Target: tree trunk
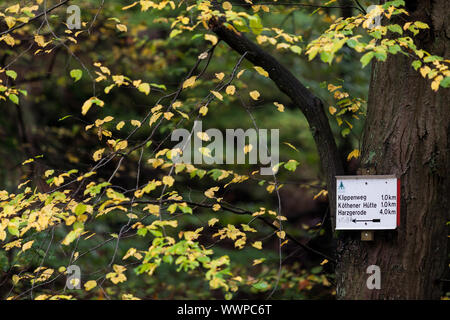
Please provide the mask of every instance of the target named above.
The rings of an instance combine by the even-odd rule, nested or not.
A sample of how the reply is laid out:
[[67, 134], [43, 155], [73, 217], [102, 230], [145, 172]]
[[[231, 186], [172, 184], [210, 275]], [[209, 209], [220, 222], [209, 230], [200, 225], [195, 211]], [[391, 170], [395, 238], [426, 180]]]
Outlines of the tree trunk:
[[[375, 232], [375, 240], [371, 242], [360, 242], [360, 232], [342, 232], [339, 237], [337, 274], [337, 297], [343, 299], [438, 299], [441, 294], [442, 279], [448, 267], [448, 243], [446, 222], [450, 220], [450, 90], [442, 88], [436, 93], [430, 89], [430, 80], [422, 78], [420, 74], [411, 67], [411, 59], [400, 54], [388, 58], [384, 63], [376, 62], [373, 66], [362, 154], [362, 167], [378, 174], [396, 174], [401, 180], [401, 223], [397, 230]], [[448, 19], [450, 8], [448, 0], [406, 1], [411, 21], [419, 20], [429, 24], [430, 30], [416, 39], [418, 47], [449, 59], [450, 25]], [[369, 275], [365, 272], [369, 265], [379, 265], [381, 273], [381, 288], [369, 290], [366, 284]]]

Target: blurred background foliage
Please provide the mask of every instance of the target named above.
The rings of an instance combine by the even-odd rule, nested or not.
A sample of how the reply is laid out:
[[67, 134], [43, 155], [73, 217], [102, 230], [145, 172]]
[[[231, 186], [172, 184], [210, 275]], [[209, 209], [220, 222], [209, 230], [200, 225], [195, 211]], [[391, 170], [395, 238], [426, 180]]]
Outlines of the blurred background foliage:
[[[89, 33], [80, 34], [78, 44], [70, 43], [74, 57], [62, 47], [57, 47], [49, 54], [36, 56], [26, 50], [26, 41], [13, 50], [2, 43], [0, 61], [3, 66], [15, 59], [14, 68], [20, 75], [15, 84], [28, 92], [18, 107], [10, 102], [1, 102], [0, 131], [0, 187], [13, 193], [18, 184], [30, 178], [41, 178], [44, 171], [51, 168], [60, 173], [76, 168], [83, 172], [92, 167], [92, 153], [98, 149], [98, 139], [94, 130], [85, 131], [85, 126], [108, 115], [114, 117], [115, 121], [141, 119], [162, 95], [176, 90], [199, 56], [211, 46], [194, 31], [169, 38], [171, 20], [177, 16], [177, 11], [154, 11], [140, 12], [137, 7], [126, 11], [120, 9], [130, 1], [106, 1]], [[304, 243], [329, 254], [333, 245], [327, 220], [327, 197], [312, 198], [324, 187], [316, 150], [309, 127], [303, 116], [277, 88], [270, 79], [259, 76], [247, 61], [240, 68], [248, 70], [233, 83], [238, 89], [238, 95], [225, 97], [223, 101], [214, 101], [209, 108], [208, 116], [203, 119], [203, 128], [253, 128], [252, 115], [259, 128], [280, 128], [280, 161], [294, 159], [301, 163], [294, 173], [281, 169], [277, 179], [285, 186], [280, 190], [283, 214], [289, 219], [285, 224], [285, 229]], [[337, 106], [333, 93], [328, 90], [329, 83], [340, 87], [352, 97], [367, 100], [370, 68], [360, 68], [359, 55], [345, 48], [338, 53], [335, 64], [329, 65], [317, 59], [310, 61], [302, 54], [275, 50], [270, 46], [263, 46], [323, 100], [326, 107]], [[115, 297], [130, 291], [141, 298], [164, 299], [179, 298], [224, 298], [222, 293], [210, 289], [201, 276], [176, 271], [176, 267], [164, 264], [151, 276], [129, 275], [128, 282], [94, 292], [75, 291], [80, 298], [96, 298]], [[279, 270], [278, 240], [270, 236], [273, 232], [268, 226], [260, 225], [254, 240], [263, 241], [264, 250], [251, 249], [237, 250], [226, 240], [215, 245], [207, 233], [202, 235], [205, 246], [214, 246], [216, 253], [230, 255], [234, 274], [260, 279], [257, 285], [243, 287], [235, 294], [234, 298], [265, 298], [275, 286]], [[323, 259], [289, 242], [283, 249], [281, 276], [274, 298], [333, 298], [334, 292], [331, 262], [320, 264]], [[277, 5], [271, 7], [271, 13], [259, 12], [263, 25], [281, 28], [288, 32], [302, 37], [302, 47], [321, 34], [335, 18], [357, 12], [339, 8], [316, 10], [310, 7]], [[73, 69], [84, 69], [80, 62], [93, 72], [92, 63], [97, 61], [110, 68], [113, 74], [122, 74], [166, 87], [154, 87], [147, 97], [128, 87], [115, 88], [104, 98], [105, 106], [81, 117], [80, 106], [93, 92], [93, 80], [85, 70], [80, 81], [74, 82], [68, 73]], [[215, 73], [231, 71], [240, 57], [223, 43], [219, 43], [200, 86], [180, 95], [185, 107], [191, 108], [210, 91], [208, 82], [216, 82]], [[227, 190], [224, 196], [228, 202], [251, 211], [263, 206], [269, 208], [278, 206], [275, 193], [268, 195], [263, 181], [248, 181]], [[334, 115], [328, 114], [340, 150], [351, 172], [353, 164], [346, 159], [348, 153], [359, 146], [364, 115], [359, 120], [343, 115], [354, 126], [350, 134], [343, 135]], [[89, 253], [79, 263], [86, 279], [103, 273], [116, 243], [112, 241]], [[100, 218], [93, 231], [99, 235], [95, 240], [81, 242], [79, 251], [84, 252], [107, 238], [109, 234], [116, 233], [126, 219], [114, 214]], [[131, 189], [135, 183], [138, 151], [120, 167], [114, 183]], [[216, 213], [207, 209], [198, 209], [194, 215], [188, 215], [182, 222], [181, 229], [204, 226]], [[212, 180], [186, 179], [182, 193], [195, 199], [208, 184], [215, 185]], [[148, 238], [133, 237], [120, 243], [118, 257], [123, 256], [131, 245], [139, 250], [148, 247]], [[82, 21], [89, 25], [98, 11], [100, 1], [89, 0], [82, 3]], [[221, 212], [221, 224], [247, 223], [252, 217]], [[57, 34], [65, 32], [59, 21], [65, 17], [65, 9], [53, 11], [49, 19]], [[46, 260], [57, 269], [68, 256], [53, 248]], [[45, 247], [24, 253], [21, 258], [38, 266]], [[158, 143], [175, 128], [171, 122], [162, 126], [152, 143]], [[112, 161], [98, 174], [105, 179], [111, 175], [118, 162]], [[115, 27], [116, 23], [107, 17], [115, 17], [128, 26], [128, 33], [118, 33]], [[151, 128], [143, 126], [133, 138], [139, 142], [149, 135]], [[144, 167], [141, 173], [145, 180], [160, 175], [155, 169]], [[1, 269], [5, 273], [11, 266], [5, 253], [0, 253]], [[249, 173], [258, 167], [241, 165], [230, 167], [237, 172]], [[247, 93], [252, 90], [262, 92], [259, 101], [250, 100]], [[35, 166], [21, 166], [24, 160], [39, 155]], [[133, 129], [128, 123], [120, 133], [123, 139]], [[280, 113], [273, 104], [274, 100], [284, 104], [285, 110]], [[265, 258], [264, 263], [252, 267], [252, 260]], [[187, 121], [181, 125], [190, 130], [193, 121]], [[52, 286], [61, 287], [63, 282], [55, 281]], [[104, 89], [97, 84], [96, 91], [100, 92]], [[320, 0], [308, 3], [323, 4]], [[43, 34], [50, 31], [44, 26]], [[22, 33], [27, 36], [27, 26]], [[360, 109], [364, 113], [364, 102]], [[214, 167], [205, 165], [208, 170]]]

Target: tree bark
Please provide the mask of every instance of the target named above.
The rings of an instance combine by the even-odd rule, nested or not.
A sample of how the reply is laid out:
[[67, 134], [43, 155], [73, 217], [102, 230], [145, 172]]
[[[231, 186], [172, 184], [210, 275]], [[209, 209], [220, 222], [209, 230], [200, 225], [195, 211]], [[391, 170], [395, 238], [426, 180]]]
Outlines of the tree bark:
[[[375, 232], [375, 240], [371, 242], [360, 242], [360, 232], [345, 232], [339, 236], [337, 274], [337, 297], [343, 299], [439, 299], [441, 292], [442, 279], [447, 268], [448, 243], [446, 222], [450, 220], [450, 202], [450, 90], [442, 88], [436, 93], [430, 89], [431, 82], [412, 69], [410, 58], [398, 54], [388, 58], [385, 63], [377, 62], [373, 65], [362, 153], [362, 167], [378, 174], [397, 174], [401, 179], [401, 224], [396, 231]], [[417, 39], [418, 47], [448, 59], [450, 30], [448, 15], [450, 8], [448, 0], [406, 1], [411, 21], [419, 20], [429, 24], [430, 30]], [[381, 289], [368, 290], [366, 283], [369, 276], [365, 271], [369, 265], [378, 265], [381, 271]]]

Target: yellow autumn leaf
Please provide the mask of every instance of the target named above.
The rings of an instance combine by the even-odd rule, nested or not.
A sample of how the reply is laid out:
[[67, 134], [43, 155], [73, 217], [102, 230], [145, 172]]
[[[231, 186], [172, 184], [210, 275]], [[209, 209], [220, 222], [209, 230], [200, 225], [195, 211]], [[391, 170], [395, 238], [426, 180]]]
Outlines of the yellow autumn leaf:
[[128, 146], [128, 142], [125, 140], [123, 140], [119, 142], [115, 145], [115, 151], [121, 150], [126, 148]]
[[141, 126], [141, 122], [137, 120], [131, 120], [131, 124], [136, 127], [140, 127]]
[[170, 176], [164, 176], [162, 180], [163, 184], [169, 186], [167, 187], [171, 187], [174, 183], [174, 178]]
[[262, 248], [262, 242], [260, 241], [256, 241], [251, 245], [255, 248], [261, 250]]
[[232, 10], [232, 4], [230, 2], [226, 1], [222, 4], [223, 9], [226, 10]]
[[208, 107], [204, 106], [203, 106], [199, 109], [199, 113], [203, 116], [204, 116], [206, 115], [208, 111]]
[[235, 86], [234, 85], [230, 85], [226, 87], [226, 90], [225, 90], [228, 95], [234, 95], [234, 94], [236, 90]]
[[290, 143], [288, 142], [283, 142], [283, 143], [291, 148], [296, 151], [299, 152], [299, 150], [294, 146]]
[[213, 225], [219, 221], [220, 220], [216, 218], [213, 218], [209, 220], [208, 223], [209, 226], [215, 226]]
[[182, 87], [183, 89], [193, 86], [196, 80], [196, 76], [193, 76], [189, 78], [183, 82], [183, 86]]
[[0, 38], [1, 39], [7, 44], [10, 46], [14, 46], [15, 44], [15, 40], [11, 35], [8, 34], [4, 35], [4, 36]]
[[420, 68], [420, 70], [419, 70], [422, 76], [423, 77], [425, 78], [427, 74], [431, 72], [431, 68], [427, 66], [423, 66], [425, 67]]
[[182, 106], [182, 102], [181, 101], [177, 101], [172, 104], [173, 109], [176, 109]]
[[215, 35], [209, 34], [205, 34], [204, 39], [205, 37], [205, 40], [209, 41], [213, 44], [211, 45], [216, 45], [218, 41], [218, 39]]
[[138, 1], [136, 1], [130, 5], [123, 7], [122, 6], [122, 10], [126, 10], [133, 7], [138, 4]]
[[265, 77], [268, 77], [269, 76], [268, 72], [261, 67], [259, 66], [255, 66], [254, 69], [261, 75]]
[[284, 105], [277, 102], [274, 102], [274, 105], [278, 108], [276, 109], [280, 112], [284, 112], [284, 108], [285, 109]]
[[238, 78], [236, 79], [239, 79], [245, 71], [245, 69], [244, 69], [240, 71], [239, 71], [236, 77]]
[[313, 197], [313, 200], [315, 200], [321, 196], [323, 196], [324, 197], [328, 195], [328, 191], [324, 189], [323, 189]]
[[443, 79], [443, 77], [444, 76], [440, 75], [438, 76], [437, 76], [434, 80], [431, 85], [432, 90], [434, 91], [438, 91], [440, 84]]
[[20, 8], [20, 5], [18, 4], [14, 4], [16, 5], [13, 5], [5, 9], [5, 12], [18, 13]]
[[211, 150], [209, 148], [205, 147], [201, 147], [198, 149], [201, 154], [207, 157], [211, 157], [209, 158], [213, 157], [211, 155]]
[[103, 149], [100, 149], [94, 152], [93, 157], [94, 161], [99, 161], [102, 157], [103, 152], [104, 154], [105, 148], [101, 148]]
[[108, 75], [112, 74], [111, 73], [109, 69], [110, 68], [108, 68], [104, 66], [100, 66], [100, 70], [104, 73]]
[[136, 254], [137, 250], [134, 248], [129, 248], [127, 252], [123, 257], [122, 260], [126, 260], [127, 259], [131, 256], [134, 256]]
[[4, 18], [5, 21], [9, 29], [13, 27], [16, 23], [16, 19], [15, 18], [11, 16], [8, 16]]
[[118, 130], [121, 130], [125, 124], [125, 122], [124, 121], [120, 121], [116, 126], [117, 131]]
[[280, 239], [284, 239], [286, 235], [285, 231], [279, 231], [276, 233], [277, 235]]
[[225, 74], [222, 72], [218, 73], [215, 73], [215, 75], [218, 80], [222, 80], [224, 78]]
[[249, 145], [245, 145], [244, 148], [244, 154], [246, 154], [252, 151], [253, 147], [250, 143]]
[[127, 26], [123, 24], [117, 24], [116, 27], [119, 31], [123, 32], [127, 32]]
[[154, 113], [150, 119], [149, 124], [150, 126], [158, 120], [162, 114], [161, 112], [157, 112], [159, 113]]
[[86, 291], [90, 291], [91, 290], [97, 286], [97, 282], [94, 280], [90, 280], [88, 281], [84, 284], [84, 286]]
[[259, 258], [261, 259], [257, 259], [253, 260], [253, 266], [263, 263], [265, 260], [265, 258]]
[[31, 248], [34, 242], [34, 240], [30, 240], [32, 241], [29, 241], [24, 244], [23, 243], [22, 250], [23, 251], [25, 251]]
[[209, 141], [210, 139], [209, 135], [205, 132], [197, 132], [197, 136], [200, 140], [205, 141]]
[[331, 113], [332, 115], [336, 113], [337, 109], [335, 107], [331, 106], [329, 108], [330, 115]]
[[170, 120], [173, 116], [174, 114], [171, 112], [165, 112], [164, 114], [164, 118], [168, 120]]
[[88, 112], [92, 105], [92, 99], [89, 99], [85, 101], [82, 107], [82, 115], [86, 115], [87, 111]]
[[260, 98], [260, 94], [257, 90], [253, 90], [255, 91], [251, 91], [249, 94], [250, 96], [253, 100], [258, 100], [259, 96]]
[[218, 93], [220, 92], [214, 91], [210, 91], [215, 97], [221, 101], [223, 101], [223, 98], [222, 94]]
[[338, 89], [343, 87], [341, 86], [336, 86], [332, 84], [328, 84], [327, 88], [329, 92], [333, 92]]
[[204, 195], [209, 198], [214, 198], [214, 193], [219, 190], [219, 187], [213, 187], [209, 189], [204, 192]]
[[74, 216], [69, 216], [66, 220], [66, 222], [65, 220], [67, 226], [69, 226], [73, 224], [76, 220], [76, 217]]
[[160, 211], [160, 209], [159, 205], [150, 204], [146, 206], [145, 205], [144, 210], [148, 210], [151, 214], [155, 215], [159, 215]]
[[360, 155], [360, 151], [358, 149], [354, 149], [353, 151], [348, 154], [347, 161], [351, 160], [353, 158], [357, 159]]
[[139, 85], [138, 88], [139, 91], [145, 93], [147, 96], [150, 92], [150, 85], [147, 83], [143, 83]]

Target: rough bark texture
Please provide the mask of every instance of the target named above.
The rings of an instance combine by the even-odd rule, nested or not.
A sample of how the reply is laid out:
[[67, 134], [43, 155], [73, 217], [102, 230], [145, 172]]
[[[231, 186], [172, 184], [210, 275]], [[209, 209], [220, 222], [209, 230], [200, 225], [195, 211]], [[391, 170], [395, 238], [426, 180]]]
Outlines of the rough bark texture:
[[[373, 67], [368, 109], [363, 145], [362, 166], [379, 174], [397, 174], [401, 179], [401, 226], [395, 231], [375, 232], [375, 242], [360, 242], [360, 232], [341, 234], [338, 248], [337, 293], [338, 297], [344, 299], [436, 299], [440, 297], [440, 288], [447, 266], [448, 246], [446, 222], [450, 220], [450, 90], [440, 88], [437, 94], [430, 89], [430, 80], [423, 79], [420, 74], [412, 69], [410, 59], [402, 55], [391, 56], [385, 63], [376, 62]], [[449, 58], [449, 49], [450, 25], [448, 19], [450, 4], [447, 0], [426, 1], [407, 1], [407, 7], [411, 14], [410, 20], [427, 22], [431, 28], [425, 35], [418, 38], [418, 47], [435, 54]], [[373, 264], [381, 268], [381, 290], [368, 290], [366, 284], [367, 279], [366, 268]]]

